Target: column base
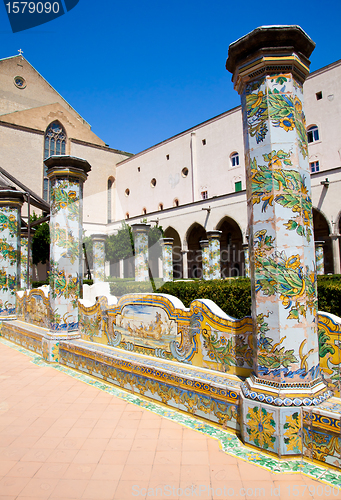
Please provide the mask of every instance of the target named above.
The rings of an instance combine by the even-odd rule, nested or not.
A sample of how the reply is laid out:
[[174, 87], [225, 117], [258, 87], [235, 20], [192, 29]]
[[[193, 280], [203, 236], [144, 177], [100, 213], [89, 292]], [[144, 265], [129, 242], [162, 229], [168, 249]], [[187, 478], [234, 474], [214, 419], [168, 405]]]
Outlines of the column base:
[[302, 409], [294, 407], [281, 407], [272, 405], [258, 401], [254, 401], [241, 394], [241, 433], [243, 442], [268, 452], [274, 453], [278, 456], [290, 456], [301, 455], [303, 447], [302, 440]]
[[281, 383], [269, 380], [261, 379], [251, 375], [244, 383], [241, 387], [244, 396], [249, 399], [255, 401], [281, 407], [286, 407], [315, 406], [320, 404], [327, 399], [332, 396], [332, 392], [324, 383], [321, 378], [316, 379], [308, 383], [299, 382], [287, 383]]
[[63, 340], [74, 340], [82, 337], [81, 336], [78, 330], [73, 332], [59, 334], [56, 332], [51, 331], [44, 333], [42, 340], [42, 355], [43, 359], [47, 362], [54, 363], [59, 363], [59, 342]]

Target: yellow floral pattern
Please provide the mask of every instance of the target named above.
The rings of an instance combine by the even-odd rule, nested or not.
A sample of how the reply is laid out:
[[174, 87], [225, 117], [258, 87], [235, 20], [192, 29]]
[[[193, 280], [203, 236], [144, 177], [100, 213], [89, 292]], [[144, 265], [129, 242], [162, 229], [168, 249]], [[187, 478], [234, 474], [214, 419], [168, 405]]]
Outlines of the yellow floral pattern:
[[275, 433], [276, 424], [274, 418], [274, 412], [269, 412], [264, 408], [256, 406], [255, 407], [249, 408], [246, 416], [247, 430], [248, 436], [251, 444], [254, 444], [258, 447], [265, 449], [270, 449], [274, 450], [274, 444], [276, 440]]
[[291, 451], [298, 454], [301, 453], [302, 446], [302, 442], [300, 434], [301, 424], [301, 417], [299, 411], [294, 413], [286, 416], [286, 421], [284, 425], [284, 442], [286, 446], [287, 451]]

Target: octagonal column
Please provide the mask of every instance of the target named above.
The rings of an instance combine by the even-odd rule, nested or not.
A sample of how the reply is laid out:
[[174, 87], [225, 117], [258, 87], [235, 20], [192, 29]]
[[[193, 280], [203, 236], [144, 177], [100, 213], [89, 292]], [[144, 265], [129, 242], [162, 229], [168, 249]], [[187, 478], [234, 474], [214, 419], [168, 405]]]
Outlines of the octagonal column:
[[220, 279], [221, 277], [220, 251], [220, 239], [222, 232], [217, 230], [213, 230], [211, 231], [207, 231], [208, 245], [209, 258], [210, 274], [210, 279]]
[[82, 232], [83, 210], [83, 184], [91, 168], [88, 162], [82, 159], [68, 156], [53, 156], [44, 161], [47, 168], [47, 175], [50, 181], [51, 188], [50, 202], [51, 206], [50, 227], [50, 305], [51, 309], [50, 328], [52, 332], [78, 333], [78, 300], [81, 296], [82, 286]]
[[162, 249], [163, 282], [173, 281], [173, 248], [174, 238], [165, 238], [161, 239]]
[[143, 223], [139, 224], [133, 224], [132, 229], [134, 238], [135, 258], [135, 281], [149, 281], [149, 262], [148, 239], [148, 234], [150, 227], [150, 225]]
[[210, 270], [209, 249], [209, 244], [208, 240], [200, 240], [200, 246], [202, 254], [202, 277], [205, 281], [210, 279]]
[[[252, 293], [253, 340], [254, 352], [253, 373], [245, 382], [242, 389], [244, 395], [242, 436], [246, 442], [279, 454], [300, 454], [302, 444], [298, 432], [300, 427], [299, 406], [318, 404], [330, 395], [320, 377], [317, 329], [317, 290], [309, 164], [303, 98], [303, 83], [309, 72], [309, 57], [315, 45], [300, 27], [294, 26], [260, 27], [229, 46], [227, 69], [232, 72], [235, 89], [241, 94], [245, 151]], [[290, 434], [288, 428], [297, 431]]]
[[315, 249], [316, 265], [316, 269], [317, 275], [323, 275], [324, 273], [324, 257], [323, 246], [325, 242], [323, 241], [315, 241]]
[[93, 283], [103, 282], [105, 279], [105, 246], [106, 234], [96, 234], [91, 236], [93, 243]]
[[16, 298], [16, 291], [20, 284], [20, 238], [21, 216], [21, 207], [24, 201], [24, 195], [14, 188], [0, 188], [0, 319], [8, 317], [15, 314]]

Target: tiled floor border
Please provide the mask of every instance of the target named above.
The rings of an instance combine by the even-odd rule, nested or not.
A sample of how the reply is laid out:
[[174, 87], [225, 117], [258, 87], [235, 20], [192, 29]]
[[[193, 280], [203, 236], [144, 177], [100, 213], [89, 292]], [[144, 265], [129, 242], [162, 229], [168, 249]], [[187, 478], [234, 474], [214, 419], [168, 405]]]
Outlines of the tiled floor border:
[[279, 459], [265, 453], [244, 445], [237, 436], [230, 431], [220, 429], [214, 425], [183, 413], [172, 410], [160, 404], [147, 400], [142, 397], [128, 392], [104, 382], [98, 380], [90, 376], [58, 364], [51, 364], [46, 362], [38, 355], [20, 346], [0, 337], [0, 343], [18, 351], [32, 358], [32, 362], [39, 366], [46, 366], [64, 373], [91, 386], [95, 387], [112, 395], [143, 408], [182, 425], [218, 440], [223, 451], [232, 456], [261, 467], [273, 473], [301, 473], [311, 478], [322, 482], [333, 487], [341, 488], [341, 472], [330, 468], [324, 467], [319, 464], [309, 462], [304, 459]]

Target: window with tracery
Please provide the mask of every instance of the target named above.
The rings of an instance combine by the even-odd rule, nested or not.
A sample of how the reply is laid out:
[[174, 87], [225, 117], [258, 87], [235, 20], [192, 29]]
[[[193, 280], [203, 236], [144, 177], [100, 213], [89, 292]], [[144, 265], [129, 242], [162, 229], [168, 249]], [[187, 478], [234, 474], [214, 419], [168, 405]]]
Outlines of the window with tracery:
[[[45, 134], [44, 145], [44, 160], [49, 157], [53, 155], [66, 155], [66, 133], [62, 125], [57, 121], [50, 123], [47, 129]], [[47, 201], [49, 200], [49, 181], [47, 177], [47, 168], [44, 164], [43, 194], [43, 199]]]

